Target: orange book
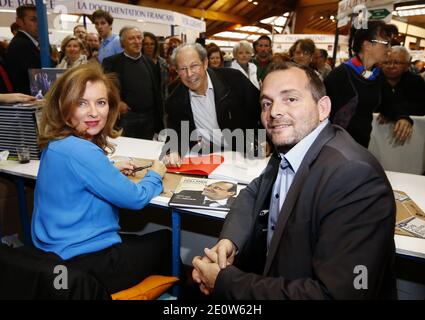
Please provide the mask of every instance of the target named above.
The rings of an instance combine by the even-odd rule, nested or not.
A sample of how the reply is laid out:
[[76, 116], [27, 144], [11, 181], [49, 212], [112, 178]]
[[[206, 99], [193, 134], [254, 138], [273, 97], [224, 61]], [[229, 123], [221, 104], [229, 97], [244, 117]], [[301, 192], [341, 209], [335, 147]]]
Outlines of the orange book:
[[219, 155], [209, 154], [210, 155], [195, 157], [187, 157], [183, 159], [182, 164], [180, 168], [167, 168], [167, 172], [172, 173], [179, 173], [191, 175], [198, 175], [207, 176], [223, 162], [224, 162], [224, 157]]

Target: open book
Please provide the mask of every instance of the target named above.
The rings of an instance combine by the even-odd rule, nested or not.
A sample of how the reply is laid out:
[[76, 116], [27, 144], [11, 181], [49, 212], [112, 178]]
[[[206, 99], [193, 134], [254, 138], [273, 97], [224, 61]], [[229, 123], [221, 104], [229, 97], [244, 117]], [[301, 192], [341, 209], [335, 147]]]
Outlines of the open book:
[[237, 183], [233, 181], [218, 180], [202, 178], [188, 177], [183, 177], [177, 187], [169, 202], [169, 206], [180, 208], [193, 208], [215, 210], [228, 211], [236, 198], [239, 191]]
[[396, 218], [396, 228], [395, 233], [397, 234], [411, 236], [421, 238], [425, 238], [425, 214], [407, 194], [403, 192], [394, 190], [394, 194], [396, 202], [397, 209]]
[[269, 160], [269, 158], [259, 159], [248, 159], [241, 157], [233, 157], [233, 154], [232, 157], [224, 157], [226, 158], [225, 162], [216, 168], [208, 177], [212, 179], [226, 179], [233, 180], [239, 183], [244, 184], [248, 184], [262, 173], [266, 167]]

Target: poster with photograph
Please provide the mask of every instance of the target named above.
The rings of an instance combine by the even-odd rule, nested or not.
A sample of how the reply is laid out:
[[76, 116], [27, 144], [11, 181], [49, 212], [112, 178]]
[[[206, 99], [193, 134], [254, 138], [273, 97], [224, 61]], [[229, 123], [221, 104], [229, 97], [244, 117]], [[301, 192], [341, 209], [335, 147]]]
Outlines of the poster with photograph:
[[31, 95], [37, 97], [37, 99], [43, 99], [45, 95], [57, 78], [61, 76], [67, 69], [47, 68], [40, 69], [28, 69], [29, 74]]

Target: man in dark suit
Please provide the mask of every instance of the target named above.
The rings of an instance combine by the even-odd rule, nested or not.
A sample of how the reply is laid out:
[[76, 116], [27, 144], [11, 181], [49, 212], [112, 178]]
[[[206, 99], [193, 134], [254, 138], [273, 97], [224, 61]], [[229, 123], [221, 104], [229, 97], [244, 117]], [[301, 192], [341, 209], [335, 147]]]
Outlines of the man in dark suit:
[[382, 69], [385, 79], [383, 82], [383, 91], [390, 95], [390, 99], [400, 108], [404, 110], [408, 115], [421, 116], [425, 116], [425, 80], [419, 75], [415, 74], [408, 69], [411, 63], [411, 57], [409, 52], [404, 46], [393, 46], [387, 54], [386, 58], [382, 64]]
[[156, 76], [152, 62], [141, 53], [142, 47], [142, 33], [137, 27], [127, 26], [121, 29], [119, 36], [124, 52], [105, 58], [102, 64], [105, 72], [112, 72], [117, 74], [120, 87], [121, 98], [129, 107], [128, 111], [120, 116], [119, 126], [123, 128], [123, 135], [127, 137], [131, 137], [151, 140], [155, 133], [159, 133], [164, 127], [162, 120], [162, 100], [159, 87], [159, 80]]
[[[166, 107], [168, 122], [168, 128], [177, 135], [176, 141], [172, 141], [164, 148], [170, 147], [164, 160], [165, 164], [169, 167], [179, 167], [181, 163], [180, 156], [185, 154], [188, 150], [199, 142], [203, 149], [211, 150], [211, 146], [218, 147], [218, 151], [222, 147], [242, 151], [249, 140], [248, 145], [255, 142], [257, 130], [260, 126], [259, 121], [260, 109], [259, 102], [259, 91], [240, 71], [228, 68], [208, 69], [207, 51], [199, 44], [182, 44], [174, 50], [171, 59], [180, 77], [179, 81], [167, 100]], [[228, 129], [228, 133], [238, 129], [242, 136], [239, 140], [241, 145], [235, 145], [230, 135], [223, 134], [223, 129]], [[247, 134], [247, 129], [251, 129], [252, 135]], [[187, 132], [181, 129], [187, 124]]]
[[233, 204], [237, 190], [237, 184], [225, 181], [218, 181], [205, 186], [203, 191], [187, 190], [183, 190], [176, 195], [179, 195], [178, 200], [178, 204], [198, 205], [202, 205], [207, 206], [213, 208], [229, 208]]
[[381, 166], [369, 152], [354, 141], [346, 131], [329, 123], [328, 118], [331, 108], [330, 98], [325, 95], [325, 87], [315, 72], [309, 68], [290, 64], [273, 65], [263, 84], [261, 97], [262, 121], [275, 148], [275, 152], [263, 174], [242, 190], [227, 216], [218, 243], [211, 249], [206, 249], [204, 258], [194, 257], [193, 277], [204, 293], [227, 299], [373, 299], [396, 298], [396, 286], [394, 272], [395, 248], [394, 244], [395, 202], [391, 187]]
[[40, 57], [40, 53], [38, 41], [38, 26], [36, 8], [34, 5], [25, 5], [17, 7], [16, 11], [16, 22], [19, 26], [19, 30], [17, 34], [10, 43], [5, 59], [5, 64], [7, 71], [12, 83], [14, 92], [19, 92], [27, 94], [31, 94], [30, 90], [28, 69], [33, 68], [40, 68], [41, 64]]

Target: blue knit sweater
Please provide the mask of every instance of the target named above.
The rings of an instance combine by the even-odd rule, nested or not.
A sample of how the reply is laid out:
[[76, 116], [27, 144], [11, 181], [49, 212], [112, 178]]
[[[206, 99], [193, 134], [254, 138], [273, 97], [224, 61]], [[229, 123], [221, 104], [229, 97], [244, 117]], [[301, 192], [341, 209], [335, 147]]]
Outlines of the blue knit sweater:
[[136, 184], [123, 175], [109, 160], [100, 148], [91, 142], [74, 136], [70, 136], [63, 139], [50, 142], [47, 148], [42, 153], [36, 186], [32, 224], [32, 239], [36, 247], [42, 250], [55, 253], [64, 259], [68, 259], [78, 255], [99, 251], [120, 242], [118, 208], [141, 209], [154, 197], [162, 192], [162, 179], [157, 173], [150, 171], [143, 180]]

